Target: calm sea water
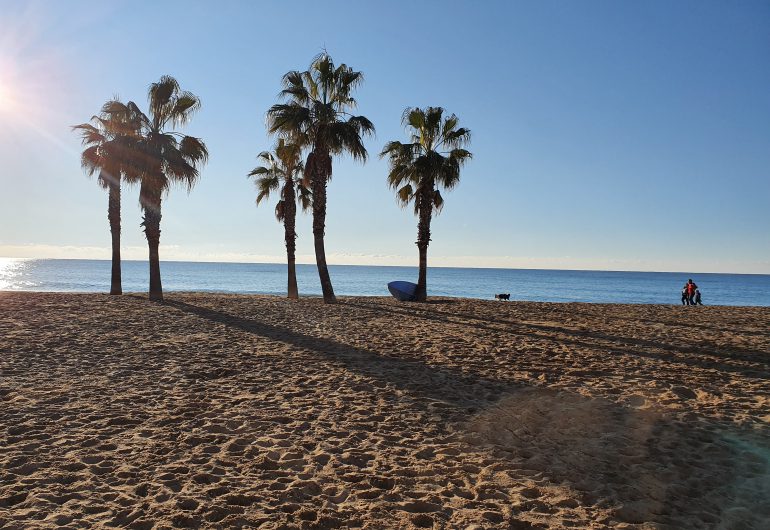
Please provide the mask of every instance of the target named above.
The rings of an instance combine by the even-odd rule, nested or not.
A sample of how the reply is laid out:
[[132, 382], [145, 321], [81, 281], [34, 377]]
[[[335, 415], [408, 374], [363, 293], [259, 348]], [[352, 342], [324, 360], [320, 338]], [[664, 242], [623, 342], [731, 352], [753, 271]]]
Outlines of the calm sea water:
[[[680, 289], [688, 278], [693, 278], [700, 288], [706, 305], [737, 305], [770, 306], [770, 275], [620, 272], [502, 269], [430, 268], [428, 272], [428, 295], [492, 299], [495, 293], [510, 293], [512, 300], [571, 302], [680, 304]], [[164, 291], [184, 291], [286, 294], [286, 266], [279, 264], [261, 264], [161, 262]], [[24, 260], [0, 258], [0, 290], [91, 292], [109, 292], [110, 262], [97, 260]], [[329, 266], [336, 294], [388, 296], [386, 284], [394, 280], [417, 281], [417, 269], [411, 267], [351, 266]], [[148, 263], [126, 260], [123, 264], [123, 289], [127, 292], [145, 292], [148, 286]], [[321, 290], [315, 265], [297, 265], [298, 283], [301, 295], [321, 295]]]

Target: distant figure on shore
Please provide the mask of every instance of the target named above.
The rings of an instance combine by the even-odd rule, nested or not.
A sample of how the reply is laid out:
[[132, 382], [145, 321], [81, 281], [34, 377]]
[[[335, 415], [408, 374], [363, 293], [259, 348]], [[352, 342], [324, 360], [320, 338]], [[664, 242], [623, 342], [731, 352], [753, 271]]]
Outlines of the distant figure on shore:
[[688, 279], [688, 282], [684, 285], [684, 290], [686, 290], [687, 298], [688, 302], [687, 305], [695, 305], [695, 293], [698, 288], [698, 286], [694, 283], [692, 279]]
[[682, 289], [681, 295], [681, 299], [682, 305], [689, 305], [689, 300], [687, 292], [687, 288], [686, 287]]
[[701, 294], [698, 288], [695, 290], [694, 305], [703, 305], [701, 299]]

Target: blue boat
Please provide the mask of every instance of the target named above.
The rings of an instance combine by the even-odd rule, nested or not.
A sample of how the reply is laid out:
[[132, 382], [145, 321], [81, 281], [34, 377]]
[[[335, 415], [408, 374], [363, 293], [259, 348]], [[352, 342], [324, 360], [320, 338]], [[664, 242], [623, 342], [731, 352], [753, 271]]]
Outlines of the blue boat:
[[414, 301], [416, 298], [416, 293], [417, 285], [414, 283], [403, 281], [394, 281], [387, 284], [387, 286], [389, 291], [393, 297], [400, 301]]

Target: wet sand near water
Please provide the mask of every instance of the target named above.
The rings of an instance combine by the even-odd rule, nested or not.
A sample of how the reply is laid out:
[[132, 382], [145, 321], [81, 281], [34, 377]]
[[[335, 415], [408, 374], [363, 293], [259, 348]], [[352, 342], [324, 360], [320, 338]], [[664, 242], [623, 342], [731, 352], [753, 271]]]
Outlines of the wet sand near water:
[[297, 301], [265, 296], [169, 293], [164, 304], [149, 303], [144, 295], [123, 295], [0, 292], [0, 528], [252, 528], [275, 529], [383, 528], [486, 529], [569, 528], [762, 528], [770, 519], [770, 308], [573, 304], [436, 299], [427, 304], [403, 304], [387, 298], [350, 297], [331, 307], [314, 298]]

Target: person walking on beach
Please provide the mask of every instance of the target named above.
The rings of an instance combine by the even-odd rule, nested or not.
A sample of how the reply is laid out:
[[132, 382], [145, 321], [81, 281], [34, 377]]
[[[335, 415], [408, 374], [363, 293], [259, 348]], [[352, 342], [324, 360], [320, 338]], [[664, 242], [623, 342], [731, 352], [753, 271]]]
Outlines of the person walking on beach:
[[698, 288], [695, 290], [694, 305], [703, 305], [701, 299], [701, 293]]
[[694, 297], [695, 299], [695, 293], [698, 288], [698, 286], [694, 283], [692, 279], [688, 279], [688, 282], [684, 285], [684, 290], [686, 290], [687, 300], [687, 305], [695, 305]]
[[682, 289], [681, 294], [681, 301], [682, 305], [689, 305], [689, 302], [686, 285], [685, 288]]

